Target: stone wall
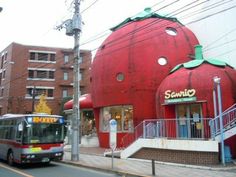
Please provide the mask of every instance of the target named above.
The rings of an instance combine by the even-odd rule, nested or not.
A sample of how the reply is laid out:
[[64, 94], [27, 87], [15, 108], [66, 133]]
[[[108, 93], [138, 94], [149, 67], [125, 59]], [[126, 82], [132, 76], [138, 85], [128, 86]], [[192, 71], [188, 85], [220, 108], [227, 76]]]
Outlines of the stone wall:
[[203, 152], [189, 151], [169, 150], [163, 149], [143, 148], [131, 156], [131, 158], [148, 159], [153, 159], [157, 161], [170, 162], [175, 163], [179, 163], [197, 165], [214, 165], [219, 164], [219, 154], [216, 152]]

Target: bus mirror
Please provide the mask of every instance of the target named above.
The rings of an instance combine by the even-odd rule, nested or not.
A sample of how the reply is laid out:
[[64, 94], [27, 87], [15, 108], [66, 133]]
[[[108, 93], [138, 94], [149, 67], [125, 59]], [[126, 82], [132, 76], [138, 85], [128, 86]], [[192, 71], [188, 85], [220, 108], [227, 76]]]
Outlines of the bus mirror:
[[18, 131], [23, 131], [23, 124], [21, 122], [18, 126]]

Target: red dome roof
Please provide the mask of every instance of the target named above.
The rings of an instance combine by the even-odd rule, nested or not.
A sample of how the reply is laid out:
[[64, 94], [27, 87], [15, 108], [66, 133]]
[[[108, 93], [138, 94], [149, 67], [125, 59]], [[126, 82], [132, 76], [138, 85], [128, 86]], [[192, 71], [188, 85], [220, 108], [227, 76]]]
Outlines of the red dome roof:
[[[91, 98], [91, 94], [83, 94], [85, 95], [81, 95], [79, 99], [79, 103], [80, 109], [93, 108], [92, 100]], [[73, 109], [73, 99], [69, 101], [64, 104], [64, 110]]]
[[170, 90], [177, 93], [186, 89], [196, 89], [196, 95], [197, 101], [207, 101], [207, 110], [210, 116], [214, 116], [213, 98], [212, 94], [214, 86], [213, 77], [217, 76], [221, 78], [221, 84], [222, 96], [223, 110], [224, 110], [232, 105], [236, 102], [236, 70], [229, 66], [222, 67], [218, 67], [214, 65], [208, 63], [204, 63], [199, 66], [195, 68], [187, 69], [183, 67], [173, 73], [166, 78], [161, 84], [157, 91], [156, 96], [156, 103], [157, 117], [163, 117], [161, 110], [161, 106], [164, 102], [165, 91]]
[[93, 61], [91, 73], [92, 77], [92, 95], [94, 108], [115, 105], [132, 104], [135, 109], [135, 117], [146, 118], [155, 117], [155, 93], [162, 80], [167, 76], [173, 67], [180, 63], [190, 61], [189, 55], [194, 55], [194, 46], [199, 43], [194, 34], [187, 28], [179, 23], [168, 19], [152, 18], [148, 18], [140, 21], [130, 22], [116, 30], [105, 40], [96, 54], [94, 61]]

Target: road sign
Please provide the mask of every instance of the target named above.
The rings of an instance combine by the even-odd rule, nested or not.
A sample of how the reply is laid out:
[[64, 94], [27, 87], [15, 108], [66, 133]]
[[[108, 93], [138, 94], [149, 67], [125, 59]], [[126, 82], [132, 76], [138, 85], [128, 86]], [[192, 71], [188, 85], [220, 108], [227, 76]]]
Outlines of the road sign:
[[109, 138], [110, 148], [114, 151], [117, 145], [117, 121], [114, 119], [113, 119], [109, 121], [110, 129]]

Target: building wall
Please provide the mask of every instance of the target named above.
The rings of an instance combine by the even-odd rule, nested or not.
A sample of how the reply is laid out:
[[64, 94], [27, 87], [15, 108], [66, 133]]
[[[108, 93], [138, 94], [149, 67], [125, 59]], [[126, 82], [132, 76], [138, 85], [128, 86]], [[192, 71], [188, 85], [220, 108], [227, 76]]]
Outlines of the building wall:
[[[13, 43], [6, 48], [2, 51], [0, 56], [3, 61], [3, 65], [0, 71], [0, 76], [2, 76], [5, 71], [5, 78], [0, 78], [1, 82], [0, 87], [0, 98], [1, 114], [10, 113], [30, 113], [32, 109], [33, 102], [32, 95], [27, 94], [27, 87], [36, 88], [36, 89], [43, 88], [48, 88], [53, 89], [53, 97], [46, 99], [48, 105], [52, 110], [52, 114], [59, 114], [61, 106], [63, 90], [67, 90], [67, 96], [73, 96], [73, 49], [58, 48], [37, 46], [30, 46]], [[81, 50], [82, 61], [81, 68], [82, 79], [80, 85], [81, 94], [90, 93], [90, 88], [89, 84], [90, 75], [89, 70], [91, 63], [91, 51]], [[55, 62], [42, 62], [29, 60], [30, 58], [30, 52], [36, 52], [50, 53], [55, 54]], [[34, 77], [35, 75], [35, 70], [39, 71], [40, 69], [54, 71], [54, 79], [33, 79], [29, 78], [29, 70], [34, 70]], [[67, 63], [65, 63], [64, 58], [65, 54], [69, 56], [69, 59]], [[64, 81], [64, 72], [68, 72], [68, 79]], [[36, 97], [34, 103], [35, 106], [39, 101], [38, 97]], [[1, 94], [1, 90], [4, 89], [2, 96]], [[0, 62], [1, 67], [1, 60]]]
[[202, 165], [214, 165], [219, 164], [219, 153], [217, 152], [207, 152], [187, 151], [173, 150], [159, 149], [143, 148], [133, 155], [132, 158], [137, 158], [146, 159], [169, 162], [176, 163], [190, 164], [197, 165], [201, 164]]

